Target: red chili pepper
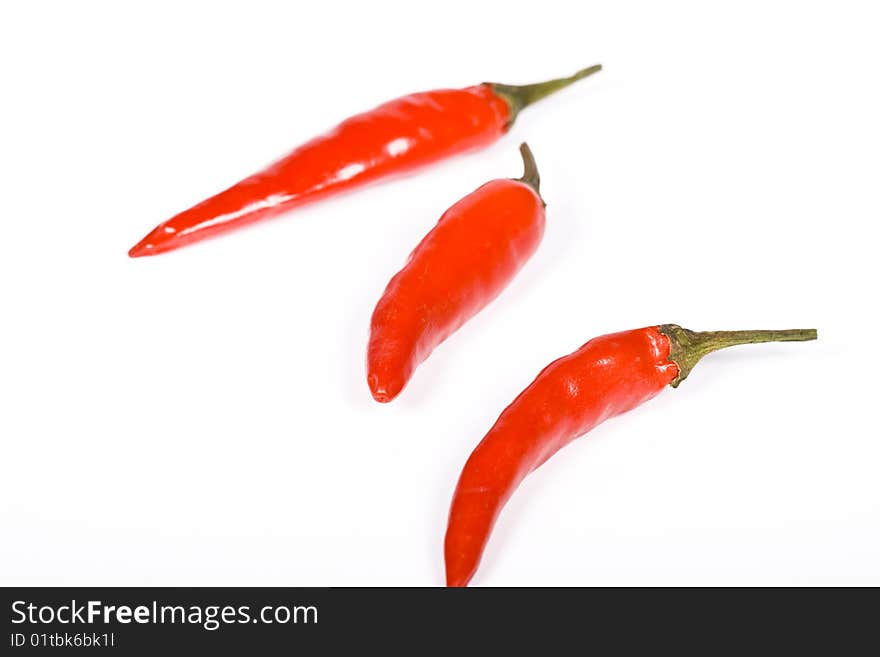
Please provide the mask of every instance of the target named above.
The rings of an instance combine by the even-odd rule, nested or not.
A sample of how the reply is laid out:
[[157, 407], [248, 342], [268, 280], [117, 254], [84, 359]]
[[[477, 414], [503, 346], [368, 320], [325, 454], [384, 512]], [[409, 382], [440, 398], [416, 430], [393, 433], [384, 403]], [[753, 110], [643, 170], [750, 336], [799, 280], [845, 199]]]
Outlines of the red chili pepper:
[[607, 419], [630, 410], [655, 396], [668, 384], [678, 387], [701, 357], [715, 350], [739, 344], [778, 341], [801, 341], [817, 339], [817, 330], [693, 332], [675, 325], [661, 325], [596, 337], [576, 351], [553, 362], [507, 407], [468, 459], [459, 479], [452, 502], [445, 541], [447, 585], [465, 586], [476, 570], [493, 526], [503, 507], [523, 479], [565, 445]]
[[380, 402], [390, 402], [401, 392], [415, 369], [443, 341], [499, 294], [536, 250], [543, 235], [545, 223], [544, 203], [539, 194], [539, 175], [531, 152], [525, 143], [520, 146], [525, 171], [521, 179], [496, 179], [485, 184], [450, 207], [411, 254], [404, 268], [391, 279], [373, 313], [367, 360], [368, 385], [374, 398]]
[[154, 255], [281, 213], [301, 205], [377, 179], [405, 172], [467, 150], [488, 146], [507, 131], [523, 108], [601, 69], [599, 64], [580, 71], [569, 77], [523, 86], [485, 83], [463, 89], [447, 89], [418, 93], [402, 97], [344, 121], [331, 131], [308, 142], [267, 168], [162, 223], [129, 251], [131, 257]]

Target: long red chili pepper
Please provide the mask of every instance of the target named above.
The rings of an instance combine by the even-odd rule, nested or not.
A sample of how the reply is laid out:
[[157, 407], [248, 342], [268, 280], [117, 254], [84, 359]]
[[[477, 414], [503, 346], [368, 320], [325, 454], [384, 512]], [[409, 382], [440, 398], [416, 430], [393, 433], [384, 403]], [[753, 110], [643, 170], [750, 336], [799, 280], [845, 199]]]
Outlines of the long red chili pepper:
[[543, 235], [545, 223], [544, 203], [539, 193], [539, 174], [531, 152], [525, 143], [520, 148], [524, 163], [524, 173], [521, 179], [498, 179], [488, 182], [450, 207], [411, 254], [404, 268], [391, 279], [372, 316], [367, 361], [368, 384], [374, 399], [388, 403], [401, 392], [415, 369], [438, 345], [499, 294], [536, 250]]
[[476, 570], [493, 526], [504, 505], [524, 478], [564, 446], [608, 418], [630, 410], [655, 396], [668, 384], [678, 387], [701, 357], [715, 350], [739, 344], [778, 341], [807, 341], [818, 337], [815, 329], [771, 331], [694, 332], [675, 325], [661, 325], [596, 337], [576, 351], [551, 363], [537, 377], [505, 410], [471, 455], [463, 469], [453, 497], [445, 540], [446, 573], [448, 586], [465, 586]]
[[270, 166], [159, 225], [128, 252], [131, 257], [154, 255], [275, 215], [301, 205], [374, 180], [414, 169], [460, 152], [489, 145], [507, 131], [523, 108], [601, 69], [601, 65], [594, 65], [567, 77], [534, 84], [518, 86], [493, 83], [485, 83], [462, 89], [444, 89], [413, 94], [393, 100], [367, 112], [349, 118], [327, 133], [304, 144]]

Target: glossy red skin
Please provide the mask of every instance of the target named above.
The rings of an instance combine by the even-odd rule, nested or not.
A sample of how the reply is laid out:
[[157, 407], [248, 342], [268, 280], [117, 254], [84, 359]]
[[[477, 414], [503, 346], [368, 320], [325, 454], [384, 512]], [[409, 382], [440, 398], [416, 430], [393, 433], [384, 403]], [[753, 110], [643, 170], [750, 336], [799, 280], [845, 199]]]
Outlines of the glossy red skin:
[[306, 143], [264, 170], [160, 224], [128, 253], [133, 257], [154, 255], [276, 215], [309, 202], [385, 177], [406, 172], [460, 152], [488, 145], [505, 133], [510, 120], [509, 105], [486, 84], [461, 89], [437, 90], [404, 96], [346, 120], [329, 132]]
[[528, 185], [517, 180], [497, 179], [485, 184], [449, 208], [412, 253], [403, 269], [392, 278], [373, 313], [367, 359], [367, 379], [373, 398], [381, 402], [389, 402], [401, 392], [415, 369], [437, 346], [499, 294], [536, 250], [543, 235], [545, 224], [544, 204], [539, 195]]
[[625, 412], [654, 397], [678, 375], [678, 366], [668, 360], [670, 349], [669, 339], [654, 326], [594, 338], [576, 351], [551, 363], [537, 377], [505, 410], [471, 455], [463, 469], [452, 500], [445, 542], [447, 586], [466, 586], [476, 570], [494, 524], [503, 507], [524, 478], [564, 446], [608, 418]]

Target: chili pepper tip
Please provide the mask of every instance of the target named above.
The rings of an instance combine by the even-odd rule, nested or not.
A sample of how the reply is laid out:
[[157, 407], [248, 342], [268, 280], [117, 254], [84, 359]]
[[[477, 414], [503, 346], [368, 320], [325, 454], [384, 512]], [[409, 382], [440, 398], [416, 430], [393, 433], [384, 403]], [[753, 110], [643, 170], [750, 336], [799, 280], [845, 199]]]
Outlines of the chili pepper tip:
[[466, 587], [469, 582], [470, 578], [447, 578], [447, 582], [446, 586], [449, 588], [462, 588]]
[[155, 232], [155, 230], [145, 237], [129, 250], [128, 254], [130, 258], [135, 258], [153, 255], [155, 255], [160, 251], [157, 251], [152, 237]]
[[157, 255], [181, 246], [183, 242], [181, 241], [180, 236], [176, 231], [162, 224], [158, 226], [129, 250], [128, 255], [133, 258]]
[[382, 403], [388, 403], [395, 399], [399, 394], [402, 389], [402, 385], [398, 386], [394, 390], [394, 383], [390, 382], [387, 384], [380, 383], [380, 377], [376, 374], [371, 374], [368, 378], [368, 384], [371, 394], [376, 401]]
[[150, 249], [151, 245], [147, 244], [139, 243], [131, 248], [128, 252], [129, 257], [136, 258], [151, 255]]

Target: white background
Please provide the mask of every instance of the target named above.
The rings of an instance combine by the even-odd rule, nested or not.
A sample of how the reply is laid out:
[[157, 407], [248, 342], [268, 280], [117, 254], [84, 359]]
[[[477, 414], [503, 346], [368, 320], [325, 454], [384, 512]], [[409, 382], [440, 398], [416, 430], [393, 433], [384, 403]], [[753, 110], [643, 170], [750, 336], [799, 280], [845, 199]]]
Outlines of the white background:
[[[672, 321], [697, 330], [818, 327], [818, 342], [746, 347], [707, 357], [686, 383], [570, 445], [525, 482], [500, 518], [474, 585], [880, 584], [877, 271], [880, 159], [877, 16], [871, 3], [792, 3], [380, 2], [354, 3], [4, 3], [0, 16], [0, 318], [0, 581], [4, 584], [171, 585], [441, 585], [445, 515], [462, 464], [499, 413], [545, 364], [601, 333]], [[406, 92], [491, 81], [527, 84], [597, 62], [605, 71], [524, 112], [509, 135], [485, 150], [160, 257], [130, 260], [126, 251], [157, 223], [261, 167], [339, 120]], [[398, 400], [386, 407], [372, 402], [365, 382], [364, 358], [370, 312], [388, 280], [446, 207], [490, 178], [520, 175], [519, 142], [528, 138], [540, 166], [548, 214], [544, 244], [502, 296], [434, 353]]]

